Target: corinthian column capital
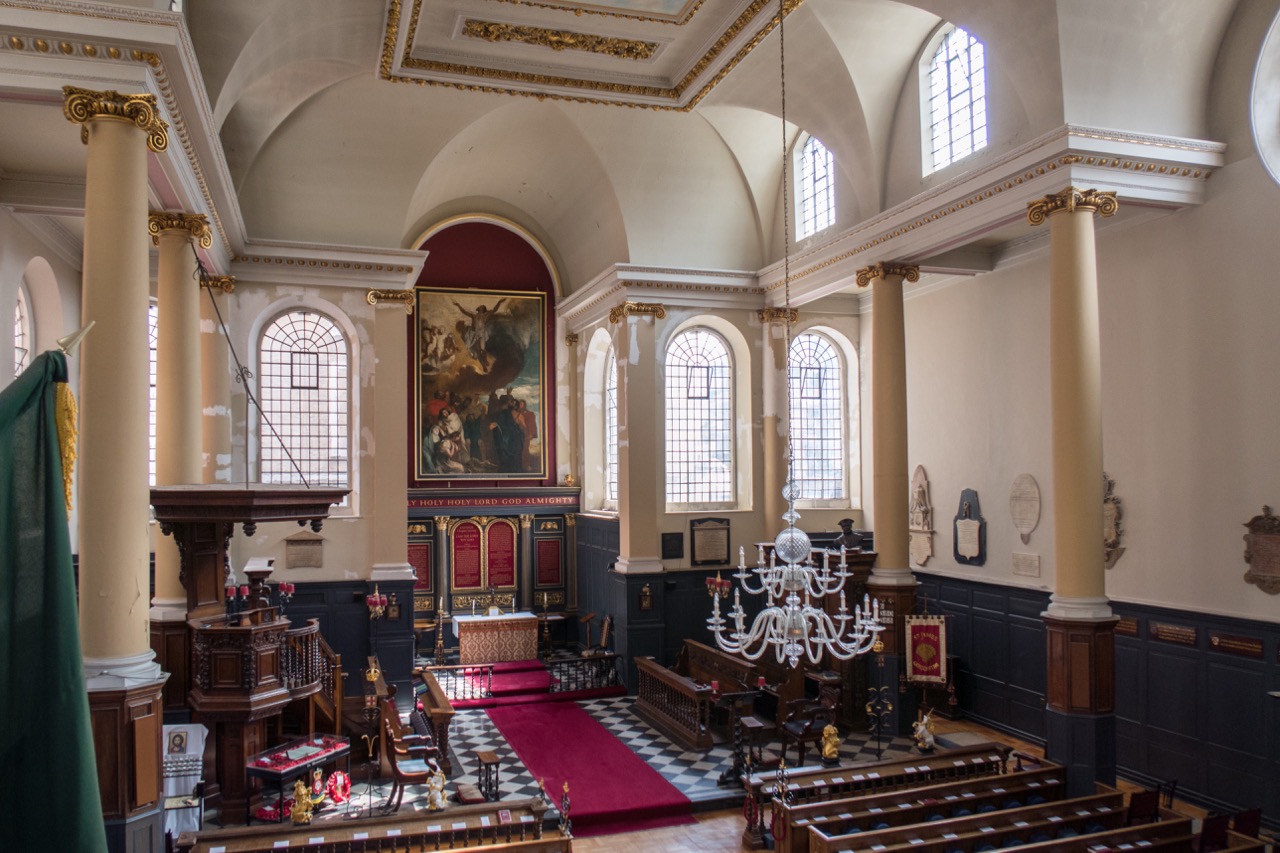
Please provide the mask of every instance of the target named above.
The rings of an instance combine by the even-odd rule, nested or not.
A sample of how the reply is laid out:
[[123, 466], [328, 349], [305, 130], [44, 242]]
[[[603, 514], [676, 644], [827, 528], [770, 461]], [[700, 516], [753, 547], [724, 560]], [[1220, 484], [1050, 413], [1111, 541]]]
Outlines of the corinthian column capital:
[[1105, 217], [1115, 214], [1118, 209], [1118, 203], [1115, 191], [1081, 190], [1069, 186], [1063, 190], [1028, 204], [1027, 219], [1032, 226], [1041, 224], [1052, 214], [1062, 211], [1072, 212], [1081, 211], [1089, 211]]
[[64, 85], [64, 115], [70, 122], [82, 125], [81, 138], [83, 143], [88, 143], [88, 130], [86, 123], [92, 119], [107, 118], [129, 122], [147, 133], [147, 145], [150, 150], [157, 153], [165, 151], [168, 146], [168, 124], [158, 116], [156, 99], [154, 95], [144, 94], [124, 94], [111, 90], [101, 92]]
[[212, 234], [205, 214], [188, 214], [180, 212], [160, 211], [150, 211], [148, 218], [148, 231], [155, 245], [159, 245], [160, 233], [167, 231], [180, 231], [188, 233], [192, 239], [196, 239], [201, 247], [207, 249], [212, 246]]
[[858, 287], [865, 287], [875, 279], [893, 275], [900, 276], [911, 283], [919, 280], [919, 265], [914, 265], [889, 262], [878, 262], [878, 263], [859, 269], [856, 274], [856, 283]]

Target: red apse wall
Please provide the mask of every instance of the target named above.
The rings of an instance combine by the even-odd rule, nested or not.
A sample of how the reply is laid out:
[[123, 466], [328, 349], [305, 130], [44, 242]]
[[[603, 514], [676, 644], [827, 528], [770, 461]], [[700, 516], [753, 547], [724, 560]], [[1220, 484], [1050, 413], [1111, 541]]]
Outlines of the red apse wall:
[[[554, 368], [555, 289], [552, 277], [541, 255], [522, 237], [498, 225], [484, 222], [466, 222], [444, 228], [420, 246], [430, 252], [415, 286], [461, 288], [479, 290], [535, 291], [546, 294], [546, 327], [544, 331], [545, 403], [544, 429], [548, 477], [542, 480], [438, 480], [422, 481], [415, 479], [413, 461], [407, 474], [409, 488], [457, 486], [470, 488], [555, 485], [555, 410], [556, 390]], [[408, 324], [410, 363], [408, 392], [412, 401], [417, 372], [414, 362], [416, 317], [410, 317]], [[409, 447], [416, 447], [412, 416], [407, 426]]]

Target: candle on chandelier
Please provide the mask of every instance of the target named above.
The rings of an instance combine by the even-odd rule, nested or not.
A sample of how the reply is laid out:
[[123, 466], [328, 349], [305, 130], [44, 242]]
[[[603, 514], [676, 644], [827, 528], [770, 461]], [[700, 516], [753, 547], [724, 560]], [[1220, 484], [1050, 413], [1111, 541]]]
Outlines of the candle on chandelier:
[[757, 677], [757, 684], [758, 688], [764, 688], [766, 684], [765, 676], [761, 675]]
[[236, 587], [232, 584], [228, 584], [225, 588], [225, 596], [227, 600], [233, 600], [236, 596]]
[[713, 692], [718, 693], [719, 691], [719, 680], [711, 680], [711, 688]]
[[249, 595], [249, 586], [246, 584], [239, 586], [239, 593], [240, 597], [247, 599]]

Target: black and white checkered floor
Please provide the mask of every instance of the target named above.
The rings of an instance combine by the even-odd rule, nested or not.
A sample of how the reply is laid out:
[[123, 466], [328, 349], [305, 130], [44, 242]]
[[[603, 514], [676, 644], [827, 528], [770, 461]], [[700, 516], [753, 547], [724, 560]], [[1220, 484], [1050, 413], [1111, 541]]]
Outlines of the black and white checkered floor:
[[[718, 745], [705, 753], [685, 751], [632, 713], [633, 697], [627, 696], [579, 703], [584, 709], [692, 801], [696, 808], [734, 807], [741, 802], [741, 788], [720, 786], [716, 783], [722, 772], [733, 764], [730, 745]], [[493, 751], [500, 757], [499, 790], [501, 799], [526, 799], [537, 795], [537, 782], [520, 762], [514, 750], [506, 742], [483, 709], [458, 711], [451, 726], [451, 756], [454, 767], [449, 786], [451, 793], [459, 783], [478, 783], [476, 751]], [[876, 738], [860, 733], [847, 736], [840, 746], [841, 762], [848, 765], [877, 760]], [[385, 803], [390, 784], [373, 785], [371, 792], [363, 781], [357, 781], [352, 790], [352, 809]], [[906, 757], [914, 744], [909, 738], [885, 738], [881, 743], [884, 760]], [[407, 789], [400, 811], [404, 813], [425, 808], [425, 789]], [[780, 749], [776, 741], [766, 747], [776, 755]]]

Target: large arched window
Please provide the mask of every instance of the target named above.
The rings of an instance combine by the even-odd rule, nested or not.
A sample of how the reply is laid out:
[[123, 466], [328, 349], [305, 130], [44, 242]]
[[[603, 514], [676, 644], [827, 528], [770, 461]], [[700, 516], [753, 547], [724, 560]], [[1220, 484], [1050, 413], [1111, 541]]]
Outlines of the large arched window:
[[707, 327], [693, 327], [677, 335], [667, 348], [665, 366], [666, 426], [666, 501], [673, 503], [726, 503], [734, 500], [732, 365], [727, 346], [721, 337]]
[[604, 424], [605, 500], [616, 503], [618, 496], [618, 409], [617, 386], [617, 363], [614, 349], [610, 345], [605, 361], [603, 416]]
[[15, 307], [14, 334], [14, 377], [19, 374], [29, 365], [32, 345], [30, 314], [23, 288], [19, 287]]
[[349, 359], [347, 339], [331, 319], [311, 309], [295, 309], [281, 315], [266, 326], [260, 339], [259, 356], [261, 413], [259, 421], [259, 479], [264, 483], [308, 484], [344, 488], [350, 485]]
[[835, 212], [834, 189], [834, 169], [832, 153], [815, 137], [810, 136], [800, 152], [797, 172], [799, 177], [797, 184], [797, 239], [804, 239], [833, 225]]
[[156, 466], [157, 421], [156, 398], [157, 370], [157, 347], [158, 335], [157, 331], [158, 311], [156, 303], [152, 302], [148, 309], [149, 360], [149, 481], [152, 486], [156, 485]]
[[842, 361], [836, 348], [826, 336], [812, 332], [797, 334], [790, 344], [788, 360], [788, 384], [793, 477], [799, 486], [800, 500], [809, 501], [844, 500], [847, 496], [845, 484], [846, 457], [844, 387]]
[[946, 33], [933, 56], [929, 72], [929, 91], [932, 167], [926, 171], [936, 171], [987, 146], [987, 119], [984, 48], [982, 44], [963, 29], [953, 28]]

